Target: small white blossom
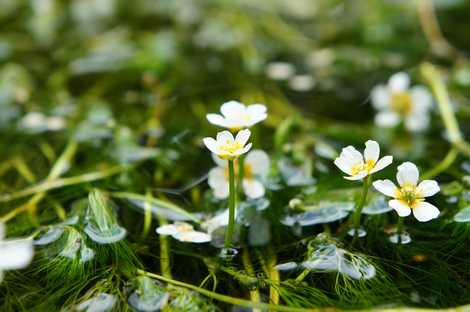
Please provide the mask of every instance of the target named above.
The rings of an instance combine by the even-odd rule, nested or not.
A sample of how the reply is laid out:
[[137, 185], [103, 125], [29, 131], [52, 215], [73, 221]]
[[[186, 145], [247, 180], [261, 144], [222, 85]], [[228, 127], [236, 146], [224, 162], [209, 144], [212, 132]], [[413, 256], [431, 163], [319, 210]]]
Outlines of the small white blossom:
[[387, 85], [379, 85], [373, 88], [371, 92], [371, 98], [373, 106], [378, 112], [375, 118], [375, 123], [381, 127], [395, 127], [403, 120], [405, 126], [409, 131], [418, 132], [425, 130], [429, 127], [430, 120], [429, 113], [432, 103], [432, 97], [429, 91], [425, 87], [418, 85], [410, 88], [410, 79], [408, 75], [402, 71], [391, 76]]
[[277, 80], [286, 80], [293, 76], [295, 72], [295, 69], [293, 65], [289, 63], [283, 62], [272, 62], [267, 65], [266, 70], [266, 74], [270, 79]]
[[182, 222], [176, 222], [173, 224], [169, 224], [163, 225], [157, 228], [156, 232], [161, 235], [168, 235], [182, 242], [201, 243], [211, 242], [211, 235], [199, 231], [195, 231], [192, 225], [188, 223]]
[[390, 156], [386, 156], [379, 159], [380, 151], [379, 145], [376, 141], [368, 140], [365, 144], [366, 147], [364, 151], [363, 155], [352, 146], [348, 146], [342, 149], [340, 156], [335, 159], [334, 164], [345, 173], [349, 175], [345, 177], [345, 179], [352, 180], [360, 180], [367, 176], [383, 169], [392, 163], [394, 157]]
[[4, 223], [0, 222], [0, 282], [3, 277], [3, 270], [11, 270], [20, 269], [24, 268], [29, 265], [33, 257], [33, 243], [31, 239], [18, 239], [4, 240], [5, 234], [5, 227]]
[[404, 217], [410, 215], [411, 211], [417, 220], [421, 222], [425, 222], [437, 218], [440, 212], [437, 207], [425, 201], [425, 198], [434, 195], [440, 191], [438, 183], [433, 180], [424, 180], [418, 184], [419, 178], [419, 172], [417, 166], [410, 162], [406, 162], [398, 167], [398, 171], [396, 176], [399, 186], [398, 188], [391, 180], [378, 180], [373, 183], [374, 188], [385, 195], [395, 198], [389, 201], [389, 206], [395, 210], [399, 216]]
[[232, 134], [228, 131], [223, 131], [218, 133], [216, 139], [209, 137], [204, 138], [203, 141], [206, 146], [212, 153], [216, 154], [219, 158], [231, 160], [238, 158], [241, 155], [247, 153], [250, 149], [252, 145], [251, 143], [246, 145], [251, 134], [248, 128], [237, 133], [235, 139]]
[[251, 127], [257, 123], [262, 121], [267, 118], [267, 109], [265, 105], [259, 104], [253, 104], [247, 106], [239, 102], [235, 101], [230, 101], [222, 104], [221, 109], [221, 114], [207, 114], [206, 119], [211, 123], [218, 126], [233, 130], [238, 130]]
[[[243, 191], [247, 197], [253, 199], [263, 197], [265, 193], [265, 188], [261, 180], [266, 177], [269, 172], [270, 164], [269, 156], [263, 150], [254, 150], [248, 153], [243, 163]], [[229, 180], [228, 163], [213, 154], [215, 163], [218, 165], [209, 172], [208, 181], [209, 185], [213, 191], [216, 198], [221, 199], [227, 198], [229, 194]], [[235, 163], [235, 174], [238, 175], [239, 165], [237, 160]]]

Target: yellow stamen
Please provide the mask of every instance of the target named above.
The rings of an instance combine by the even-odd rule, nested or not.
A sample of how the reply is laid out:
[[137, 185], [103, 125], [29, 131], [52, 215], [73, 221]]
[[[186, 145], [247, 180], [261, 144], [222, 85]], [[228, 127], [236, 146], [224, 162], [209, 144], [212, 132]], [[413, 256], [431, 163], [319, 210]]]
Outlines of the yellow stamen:
[[392, 110], [402, 116], [406, 116], [411, 112], [412, 108], [412, 99], [410, 94], [406, 92], [397, 92], [399, 93], [394, 93], [391, 97], [390, 105], [391, 105]]
[[373, 160], [367, 160], [366, 163], [358, 163], [352, 166], [351, 171], [351, 175], [353, 176], [358, 174], [363, 171], [365, 171], [369, 174], [375, 166], [375, 161]]
[[415, 185], [408, 183], [403, 185], [400, 189], [396, 191], [395, 197], [408, 207], [413, 208], [415, 207], [425, 199], [421, 196], [421, 195], [417, 190]]

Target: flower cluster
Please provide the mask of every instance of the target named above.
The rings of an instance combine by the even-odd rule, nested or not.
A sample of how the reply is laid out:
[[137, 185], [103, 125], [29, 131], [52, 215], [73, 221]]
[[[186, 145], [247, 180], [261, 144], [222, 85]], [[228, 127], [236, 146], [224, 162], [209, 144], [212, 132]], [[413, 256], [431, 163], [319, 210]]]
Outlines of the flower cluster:
[[[425, 222], [438, 217], [440, 211], [436, 207], [429, 203], [425, 202], [425, 198], [435, 195], [440, 190], [437, 182], [433, 180], [425, 180], [419, 183], [419, 172], [417, 166], [410, 162], [406, 162], [398, 166], [396, 176], [399, 186], [398, 188], [391, 180], [378, 180], [372, 183], [375, 189], [385, 195], [395, 199], [389, 200], [389, 206], [397, 212], [400, 217], [404, 217], [410, 215], [412, 211], [416, 219], [421, 222]], [[391, 155], [379, 159], [380, 151], [379, 143], [370, 140], [365, 143], [366, 147], [363, 154], [362, 154], [353, 147], [349, 146], [343, 149], [339, 157], [335, 159], [334, 164], [341, 170], [349, 175], [344, 179], [353, 180], [362, 180], [383, 169], [392, 163], [393, 159]]]

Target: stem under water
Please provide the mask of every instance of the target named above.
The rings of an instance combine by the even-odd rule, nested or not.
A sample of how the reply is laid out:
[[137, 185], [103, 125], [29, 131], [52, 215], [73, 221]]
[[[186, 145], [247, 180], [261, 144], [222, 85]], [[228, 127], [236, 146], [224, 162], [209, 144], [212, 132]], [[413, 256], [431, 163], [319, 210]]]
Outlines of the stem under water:
[[363, 179], [363, 187], [360, 200], [358, 201], [356, 205], [355, 210], [353, 217], [353, 225], [355, 232], [355, 237], [357, 236], [359, 227], [360, 227], [360, 221], [363, 208], [366, 202], [369, 186], [371, 180], [371, 176], [369, 175]]
[[404, 218], [399, 216], [398, 215], [398, 220], [397, 225], [396, 232], [398, 239], [398, 244], [401, 244], [402, 240], [402, 234], [403, 230]]
[[226, 232], [225, 236], [224, 247], [229, 249], [232, 245], [232, 240], [234, 228], [235, 219], [236, 191], [235, 183], [234, 160], [228, 160], [229, 176], [229, 221]]

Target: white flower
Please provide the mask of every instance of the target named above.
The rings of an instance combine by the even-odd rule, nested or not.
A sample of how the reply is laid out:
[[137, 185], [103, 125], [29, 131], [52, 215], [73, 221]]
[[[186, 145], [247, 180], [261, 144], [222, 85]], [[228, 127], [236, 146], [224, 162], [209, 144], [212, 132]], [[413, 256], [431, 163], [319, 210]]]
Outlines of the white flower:
[[[262, 150], [254, 150], [248, 153], [243, 163], [243, 189], [246, 196], [252, 199], [263, 197], [265, 193], [265, 186], [259, 181], [268, 175], [270, 166], [270, 160], [268, 155]], [[217, 164], [217, 167], [213, 168], [209, 173], [208, 181], [209, 185], [213, 191], [216, 198], [221, 199], [227, 198], [229, 194], [229, 185], [228, 162], [221, 159], [213, 154], [215, 163]], [[238, 175], [238, 160], [235, 163], [235, 174]]]
[[292, 64], [284, 62], [272, 62], [274, 63], [269, 63], [266, 68], [266, 74], [270, 79], [277, 80], [286, 80], [288, 79], [294, 74], [295, 70], [294, 66]]
[[380, 159], [379, 160], [380, 150], [379, 144], [376, 141], [368, 140], [365, 144], [364, 156], [352, 146], [347, 147], [342, 149], [340, 156], [335, 159], [334, 164], [342, 171], [349, 175], [345, 177], [345, 179], [352, 180], [359, 180], [365, 177], [383, 169], [392, 163], [394, 157], [390, 156], [386, 156]]
[[223, 159], [227, 159], [232, 160], [249, 151], [252, 145], [251, 143], [245, 145], [250, 137], [251, 133], [247, 128], [237, 133], [235, 139], [232, 134], [228, 131], [223, 131], [218, 133], [216, 139], [208, 137], [204, 138], [203, 141], [206, 146], [210, 151], [218, 156]]
[[0, 221], [0, 282], [3, 277], [3, 270], [9, 270], [20, 269], [28, 266], [31, 261], [33, 257], [33, 245], [31, 239], [20, 239], [4, 240], [5, 234], [5, 225]]
[[[202, 228], [204, 228], [210, 234], [217, 229], [221, 227], [227, 226], [229, 222], [229, 209], [227, 209], [209, 219], [202, 224]], [[235, 219], [237, 216], [237, 209], [235, 212]]]
[[251, 127], [257, 123], [262, 121], [267, 118], [267, 110], [265, 105], [259, 104], [245, 105], [236, 101], [232, 101], [222, 104], [220, 111], [222, 115], [216, 114], [208, 114], [206, 117], [210, 123], [219, 126], [236, 131], [242, 129]]
[[375, 189], [387, 196], [393, 197], [395, 199], [389, 201], [389, 206], [397, 211], [398, 215], [402, 217], [408, 216], [413, 210], [413, 214], [418, 221], [425, 222], [438, 217], [440, 212], [436, 207], [429, 203], [425, 202], [425, 197], [432, 196], [439, 192], [440, 188], [437, 182], [433, 180], [424, 180], [418, 184], [419, 176], [418, 168], [412, 162], [406, 162], [399, 166], [396, 178], [399, 184], [398, 188], [391, 180], [378, 180], [373, 183]]
[[387, 85], [379, 85], [373, 88], [371, 92], [371, 99], [373, 105], [378, 112], [375, 118], [375, 122], [378, 126], [385, 127], [393, 127], [399, 124], [403, 120], [406, 128], [410, 131], [415, 132], [419, 132], [427, 129], [430, 122], [429, 112], [432, 105], [432, 97], [428, 89], [422, 86], [415, 86], [410, 88], [410, 79], [408, 75], [402, 71], [391, 76]]
[[168, 235], [182, 242], [201, 243], [205, 243], [211, 241], [211, 235], [199, 231], [195, 231], [192, 225], [184, 222], [176, 222], [173, 224], [169, 224], [163, 225], [157, 228], [156, 232], [161, 235]]

